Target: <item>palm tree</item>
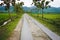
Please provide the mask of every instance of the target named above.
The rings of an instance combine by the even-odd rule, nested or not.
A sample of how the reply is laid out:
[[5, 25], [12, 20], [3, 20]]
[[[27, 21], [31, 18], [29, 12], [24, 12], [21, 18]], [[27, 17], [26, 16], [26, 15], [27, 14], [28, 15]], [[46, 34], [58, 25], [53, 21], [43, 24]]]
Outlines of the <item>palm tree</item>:
[[15, 11], [18, 12], [19, 12], [21, 8], [24, 4], [24, 2], [21, 2], [17, 4], [16, 5], [15, 0], [4, 0], [5, 5], [6, 3], [6, 8], [5, 6], [6, 10], [8, 10], [9, 17], [12, 21], [12, 18], [9, 10], [10, 6], [10, 2], [12, 5], [13, 6], [14, 6]]
[[18, 16], [20, 12], [21, 14], [22, 9], [23, 4], [24, 6], [24, 2], [21, 2], [15, 5], [15, 10], [17, 14]]
[[43, 18], [43, 9], [51, 6], [47, 5], [52, 1], [53, 3], [53, 0], [49, 1], [43, 0], [33, 0], [33, 1], [32, 5], [33, 3], [38, 9], [42, 9], [42, 20]]
[[21, 8], [20, 12], [24, 12], [22, 8], [22, 7], [24, 4], [24, 2], [20, 2], [20, 10]]
[[11, 0], [13, 1], [11, 2], [14, 7], [15, 5], [15, 0]]
[[15, 0], [4, 0], [4, 4], [6, 4], [5, 9], [8, 10], [9, 17], [12, 21], [11, 13], [10, 15], [10, 9], [9, 11], [10, 7], [10, 2], [14, 7], [15, 3]]
[[21, 8], [24, 4], [24, 2], [20, 2], [20, 6]]
[[8, 10], [9, 17], [11, 20], [10, 10], [9, 12], [10, 4], [10, 0], [4, 0], [5, 5], [6, 3], [5, 9]]

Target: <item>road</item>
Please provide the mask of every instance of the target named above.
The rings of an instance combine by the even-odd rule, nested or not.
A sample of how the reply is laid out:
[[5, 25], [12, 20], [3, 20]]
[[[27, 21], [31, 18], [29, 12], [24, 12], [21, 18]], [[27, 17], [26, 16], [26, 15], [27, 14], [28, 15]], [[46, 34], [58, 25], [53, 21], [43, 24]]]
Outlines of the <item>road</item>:
[[38, 22], [27, 14], [24, 14], [23, 17], [23, 24], [21, 34], [21, 40], [60, 40], [60, 36], [57, 35], [53, 32], [40, 23]]
[[34, 21], [33, 23], [27, 14], [24, 14], [24, 15], [23, 19], [24, 17], [23, 21], [23, 25], [21, 35], [21, 40], [52, 40], [39, 28], [35, 23], [34, 25]]
[[33, 38], [30, 30], [29, 25], [27, 21], [25, 15], [26, 17], [25, 13], [23, 19], [23, 24], [21, 34], [21, 40], [33, 40]]
[[27, 14], [25, 13], [20, 20], [17, 25], [17, 26], [12, 33], [12, 35], [6, 40], [60, 40], [60, 36], [59, 36], [47, 28], [42, 24], [37, 21], [33, 18]]

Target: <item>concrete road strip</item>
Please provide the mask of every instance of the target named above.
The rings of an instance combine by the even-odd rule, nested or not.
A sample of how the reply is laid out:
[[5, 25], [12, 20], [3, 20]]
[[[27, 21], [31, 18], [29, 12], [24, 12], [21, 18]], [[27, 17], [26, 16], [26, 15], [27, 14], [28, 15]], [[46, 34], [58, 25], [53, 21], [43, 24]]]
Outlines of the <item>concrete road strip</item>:
[[40, 23], [36, 21], [36, 20], [31, 17], [27, 15], [26, 16], [30, 18], [33, 23], [34, 23], [44, 31], [52, 40], [60, 40], [60, 36], [59, 36], [50, 30]]
[[32, 34], [31, 34], [28, 23], [25, 17], [25, 14], [24, 16], [23, 25], [21, 33], [21, 40], [33, 40]]
[[41, 28], [39, 28], [35, 23], [34, 25], [34, 21], [33, 23], [30, 18], [26, 16], [27, 20], [29, 23], [29, 24], [32, 34], [34, 40], [51, 40], [51, 38], [46, 34], [44, 34], [46, 33], [42, 31]]

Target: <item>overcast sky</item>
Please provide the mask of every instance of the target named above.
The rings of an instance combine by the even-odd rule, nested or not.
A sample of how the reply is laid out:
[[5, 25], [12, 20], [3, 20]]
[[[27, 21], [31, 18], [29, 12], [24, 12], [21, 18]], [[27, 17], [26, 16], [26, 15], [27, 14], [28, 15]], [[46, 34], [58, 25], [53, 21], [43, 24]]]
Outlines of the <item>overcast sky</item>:
[[[54, 7], [60, 7], [60, 0], [54, 0], [54, 2], [51, 2], [50, 5]], [[22, 1], [26, 4], [23, 6], [27, 6], [30, 7], [31, 6], [32, 0], [19, 0]]]
[[[60, 0], [55, 0], [49, 4], [52, 6], [55, 7], [60, 7]], [[31, 3], [32, 5], [32, 0], [19, 0], [24, 2], [24, 6], [31, 7], [32, 6]], [[16, 2], [18, 2], [17, 0]], [[0, 3], [1, 3], [1, 2], [0, 1]]]
[[[32, 0], [19, 0], [24, 2], [24, 6], [31, 7], [32, 6], [31, 3], [32, 5]], [[18, 2], [18, 1], [17, 0], [17, 2]]]

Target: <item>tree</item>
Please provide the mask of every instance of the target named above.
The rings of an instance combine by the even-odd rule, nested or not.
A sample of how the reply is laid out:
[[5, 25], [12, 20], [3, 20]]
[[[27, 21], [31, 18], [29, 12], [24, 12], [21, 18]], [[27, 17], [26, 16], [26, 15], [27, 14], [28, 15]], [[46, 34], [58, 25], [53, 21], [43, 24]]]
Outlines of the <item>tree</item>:
[[9, 8], [10, 10], [10, 2], [14, 7], [15, 5], [15, 0], [4, 0], [4, 4], [6, 4], [5, 9], [6, 10], [8, 11], [9, 17], [12, 21], [12, 17], [10, 13], [10, 12]]
[[9, 11], [10, 7], [10, 2], [12, 5], [12, 7], [13, 5], [15, 10], [13, 11], [16, 11], [18, 15], [18, 11], [19, 12], [21, 8], [24, 3], [22, 2], [17, 4], [16, 5], [15, 0], [4, 0], [5, 5], [6, 3], [5, 9], [8, 10], [9, 17], [12, 21], [11, 13], [10, 15], [10, 9]]
[[19, 11], [23, 13], [24, 12], [22, 8], [22, 7], [24, 4], [24, 2], [20, 2], [20, 8], [21, 10]]
[[1, 6], [4, 4], [2, 3], [0, 5]]
[[12, 0], [12, 5], [15, 6], [15, 0]]
[[22, 9], [23, 4], [24, 6], [24, 2], [20, 2], [20, 3], [15, 4], [15, 10], [18, 16], [19, 14], [20, 13], [23, 11]]
[[43, 9], [51, 6], [47, 5], [52, 1], [53, 3], [53, 0], [49, 1], [43, 0], [33, 0], [33, 1], [32, 5], [33, 3], [38, 9], [42, 9], [42, 20], [43, 18]]
[[9, 12], [10, 4], [10, 0], [4, 0], [4, 4], [6, 4], [5, 9], [6, 10], [8, 10], [9, 18], [11, 18], [10, 11]]

